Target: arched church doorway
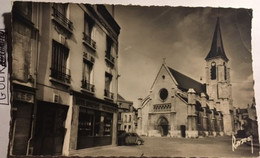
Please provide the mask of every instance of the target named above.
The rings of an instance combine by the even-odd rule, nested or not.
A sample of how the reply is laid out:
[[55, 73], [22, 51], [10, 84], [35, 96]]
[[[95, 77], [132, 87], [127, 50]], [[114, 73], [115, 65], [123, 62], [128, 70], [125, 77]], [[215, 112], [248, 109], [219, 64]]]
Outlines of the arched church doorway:
[[167, 136], [168, 134], [168, 129], [169, 125], [168, 120], [164, 117], [160, 117], [158, 121], [159, 131], [160, 129], [161, 136]]

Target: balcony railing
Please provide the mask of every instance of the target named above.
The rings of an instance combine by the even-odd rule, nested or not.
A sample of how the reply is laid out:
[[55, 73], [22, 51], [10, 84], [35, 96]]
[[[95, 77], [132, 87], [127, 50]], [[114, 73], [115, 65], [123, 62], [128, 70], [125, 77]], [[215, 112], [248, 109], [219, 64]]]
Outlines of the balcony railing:
[[104, 96], [110, 99], [114, 99], [114, 94], [108, 90], [105, 89], [104, 92]]
[[81, 87], [86, 90], [90, 92], [94, 93], [95, 89], [95, 86], [94, 85], [89, 83], [89, 81], [83, 79], [81, 82], [82, 82], [82, 86]]
[[51, 70], [51, 77], [55, 79], [59, 80], [63, 82], [68, 83], [70, 84], [71, 80], [70, 70], [64, 67], [60, 70], [59, 70], [56, 68], [50, 68]]
[[96, 42], [95, 41], [91, 39], [91, 37], [84, 32], [83, 33], [83, 38], [84, 42], [85, 42], [89, 45], [95, 49], [96, 49]]
[[61, 13], [54, 7], [53, 8], [53, 17], [63, 25], [67, 28], [71, 30], [72, 30], [72, 26], [73, 24], [70, 20], [66, 18], [66, 16]]
[[92, 63], [96, 62], [95, 61], [95, 58], [93, 56], [86, 52], [83, 52], [83, 55], [84, 59]]
[[115, 59], [110, 53], [106, 52], [106, 56], [105, 54], [106, 59], [110, 61], [113, 65], [115, 60]]

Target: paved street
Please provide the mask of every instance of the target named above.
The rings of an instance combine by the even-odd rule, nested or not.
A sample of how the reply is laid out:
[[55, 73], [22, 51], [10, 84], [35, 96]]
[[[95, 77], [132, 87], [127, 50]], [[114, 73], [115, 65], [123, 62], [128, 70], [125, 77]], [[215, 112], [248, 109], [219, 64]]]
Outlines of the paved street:
[[259, 150], [255, 146], [253, 155], [251, 152], [250, 146], [244, 144], [240, 146], [233, 152], [231, 148], [231, 137], [210, 137], [194, 139], [177, 138], [161, 137], [142, 137], [145, 141], [144, 145], [138, 146], [132, 145], [134, 146], [111, 146], [92, 148], [88, 149], [78, 150], [70, 156], [138, 156], [138, 157], [142, 155], [151, 157], [152, 156], [165, 156], [170, 157], [168, 156], [180, 157], [178, 156], [187, 157], [195, 156], [206, 157], [257, 157], [259, 154]]

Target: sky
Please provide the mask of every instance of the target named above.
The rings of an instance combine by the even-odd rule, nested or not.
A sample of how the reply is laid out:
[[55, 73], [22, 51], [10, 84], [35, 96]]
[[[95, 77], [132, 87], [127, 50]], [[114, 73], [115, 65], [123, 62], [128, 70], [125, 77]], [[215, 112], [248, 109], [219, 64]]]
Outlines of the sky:
[[117, 5], [115, 8], [115, 18], [121, 28], [119, 39], [119, 73], [121, 77], [119, 79], [119, 93], [126, 99], [134, 102], [134, 106], [137, 107], [137, 97], [145, 98], [149, 93], [152, 84], [162, 64], [164, 58], [166, 58], [166, 64], [170, 67], [198, 81], [202, 78], [202, 83], [205, 83], [205, 67], [206, 65], [205, 58], [210, 49], [217, 18], [218, 15], [220, 19], [221, 30], [225, 53], [229, 59], [229, 64], [231, 71], [231, 78], [233, 102], [233, 106], [243, 108], [252, 103], [253, 95], [254, 97], [253, 84], [252, 58], [251, 49], [251, 30], [252, 10], [248, 9], [215, 8], [175, 7], [153, 7], [127, 6]]

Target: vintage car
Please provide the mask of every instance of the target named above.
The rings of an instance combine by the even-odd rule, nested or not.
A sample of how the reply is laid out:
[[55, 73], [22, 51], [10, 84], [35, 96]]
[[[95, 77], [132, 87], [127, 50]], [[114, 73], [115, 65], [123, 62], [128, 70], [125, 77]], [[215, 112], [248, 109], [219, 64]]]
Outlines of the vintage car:
[[140, 145], [144, 143], [144, 141], [138, 134], [134, 133], [130, 133], [122, 132], [122, 133], [118, 135], [118, 145], [133, 145], [135, 144]]

